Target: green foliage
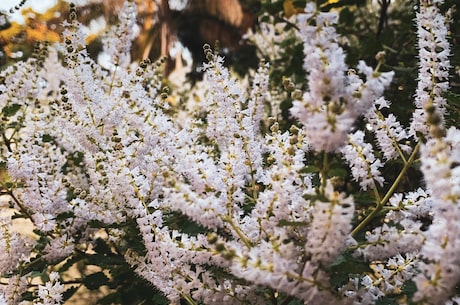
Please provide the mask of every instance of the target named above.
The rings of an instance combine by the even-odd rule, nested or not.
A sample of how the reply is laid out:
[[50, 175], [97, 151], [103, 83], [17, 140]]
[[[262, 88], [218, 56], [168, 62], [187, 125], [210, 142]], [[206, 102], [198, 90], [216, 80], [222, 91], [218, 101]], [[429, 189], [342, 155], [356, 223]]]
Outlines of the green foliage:
[[172, 229], [192, 235], [196, 235], [199, 233], [205, 233], [209, 231], [195, 222], [189, 219], [187, 216], [175, 211], [171, 211], [168, 218], [167, 225]]
[[[108, 283], [109, 278], [102, 272], [97, 272], [85, 276], [82, 281], [85, 286], [90, 290], [94, 290], [99, 288], [104, 285], [107, 285]], [[97, 263], [101, 263], [99, 262], [94, 262]]]
[[354, 6], [361, 7], [366, 5], [367, 1], [365, 0], [338, 0], [340, 1], [330, 3], [330, 1], [324, 0], [317, 0], [317, 4], [323, 8], [326, 11], [337, 8], [342, 8], [347, 9], [347, 7]]
[[266, 1], [262, 1], [261, 11], [264, 12], [265, 12], [271, 15], [277, 15], [283, 11], [283, 2], [285, 1], [281, 0], [273, 1], [268, 0]]
[[448, 92], [447, 93], [445, 97], [447, 101], [447, 109], [448, 113], [446, 117], [446, 123], [447, 127], [454, 126], [458, 126], [458, 125], [460, 121], [460, 93]]
[[330, 279], [330, 284], [334, 287], [341, 287], [347, 283], [349, 279], [354, 277], [356, 275], [361, 274], [372, 271], [369, 267], [369, 264], [363, 262], [363, 260], [357, 258], [350, 252], [345, 252], [336, 258], [334, 262], [330, 265], [330, 271], [333, 275]]
[[4, 117], [11, 117], [13, 116], [20, 110], [21, 106], [22, 105], [16, 104], [6, 105], [2, 110], [2, 113]]
[[63, 294], [63, 300], [64, 302], [68, 300], [78, 291], [79, 287], [75, 286], [73, 286], [65, 290], [65, 292]]

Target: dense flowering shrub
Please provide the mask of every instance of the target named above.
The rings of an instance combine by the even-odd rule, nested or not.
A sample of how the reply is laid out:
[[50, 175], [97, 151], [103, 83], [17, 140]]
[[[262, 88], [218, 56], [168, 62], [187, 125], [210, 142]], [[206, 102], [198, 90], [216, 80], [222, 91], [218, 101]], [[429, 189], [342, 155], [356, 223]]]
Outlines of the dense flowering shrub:
[[[275, 117], [265, 118], [265, 105], [275, 105], [269, 92], [269, 63], [262, 62], [248, 89], [223, 66], [223, 59], [207, 45], [204, 82], [206, 89], [199, 113], [178, 116], [168, 103], [168, 90], [163, 88], [159, 62], [132, 64], [127, 56], [134, 33], [135, 7], [127, 1], [120, 17], [120, 24], [108, 34], [104, 47], [113, 65], [109, 72], [87, 56], [82, 29], [71, 12], [62, 44], [42, 47], [37, 56], [9, 67], [1, 73], [2, 197], [6, 198], [15, 216], [2, 215], [0, 230], [0, 269], [3, 277], [0, 304], [62, 304], [81, 284], [92, 290], [102, 285], [121, 290], [122, 267], [136, 271], [138, 284], [148, 283], [152, 293], [142, 304], [299, 304], [449, 304], [459, 303], [460, 252], [460, 131], [454, 127], [446, 128], [444, 91], [448, 90], [449, 64], [448, 20], [440, 11], [441, 0], [421, 0], [416, 10], [419, 69], [418, 87], [414, 97], [414, 112], [409, 126], [404, 126], [391, 111], [391, 103], [383, 94], [392, 81], [393, 73], [379, 71], [385, 54], [377, 53], [378, 67], [372, 68], [362, 60], [354, 70], [347, 66], [336, 29], [337, 12], [320, 12], [311, 1], [295, 19], [305, 52], [306, 90], [299, 90], [288, 78], [283, 83], [294, 100], [290, 113], [297, 123], [284, 132]], [[70, 265], [94, 264], [101, 270], [68, 281]], [[28, 219], [34, 230], [29, 235], [17, 231], [13, 225], [18, 218]], [[403, 183], [409, 172], [421, 170], [424, 179], [413, 184]], [[106, 299], [100, 303], [140, 304], [133, 294], [130, 300]], [[386, 167], [401, 165], [389, 175]]]

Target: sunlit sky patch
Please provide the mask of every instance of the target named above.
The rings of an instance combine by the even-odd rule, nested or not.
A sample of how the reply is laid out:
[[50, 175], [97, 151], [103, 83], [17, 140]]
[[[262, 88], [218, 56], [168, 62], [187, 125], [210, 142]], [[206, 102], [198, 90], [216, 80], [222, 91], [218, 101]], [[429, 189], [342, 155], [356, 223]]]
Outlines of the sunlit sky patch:
[[[56, 4], [57, 0], [28, 0], [24, 6], [25, 7], [31, 7], [37, 12], [42, 13], [46, 11], [46, 10]], [[18, 0], [4, 0], [0, 1], [0, 10], [8, 11], [12, 8], [19, 4], [22, 1]], [[16, 11], [15, 13], [10, 16], [12, 16], [10, 20], [22, 23], [24, 20], [20, 12]]]
[[[49, 8], [56, 4], [57, 0], [28, 0], [24, 7], [32, 7], [36, 11], [41, 13], [46, 11]], [[0, 0], [0, 10], [7, 11], [17, 5], [22, 1], [20, 0]], [[187, 4], [189, 0], [169, 0], [170, 8], [174, 10], [182, 10]], [[20, 13], [21, 12], [17, 12], [13, 14], [11, 20], [19, 22], [23, 22], [23, 18]], [[77, 4], [82, 4], [87, 2], [87, 0], [78, 0], [73, 2]]]

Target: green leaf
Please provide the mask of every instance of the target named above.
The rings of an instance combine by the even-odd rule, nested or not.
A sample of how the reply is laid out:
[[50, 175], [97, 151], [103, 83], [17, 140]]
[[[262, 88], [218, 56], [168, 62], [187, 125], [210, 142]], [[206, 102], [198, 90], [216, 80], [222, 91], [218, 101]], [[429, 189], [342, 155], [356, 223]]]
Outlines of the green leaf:
[[21, 105], [17, 104], [14, 104], [6, 106], [2, 109], [2, 114], [6, 116], [6, 117], [10, 117], [14, 115], [18, 112], [21, 107]]
[[121, 300], [120, 299], [120, 293], [118, 292], [114, 292], [107, 295], [100, 299], [99, 299], [97, 304], [101, 305], [105, 305], [120, 304]]
[[207, 232], [206, 228], [205, 228], [194, 222], [185, 215], [178, 212], [171, 212], [168, 216], [166, 222], [167, 226], [169, 227], [191, 235], [196, 235], [200, 233], [204, 233]]
[[64, 302], [71, 298], [79, 288], [79, 286], [69, 287], [65, 292], [64, 290], [63, 296], [63, 300]]
[[22, 271], [25, 274], [31, 274], [31, 277], [42, 278], [46, 273], [47, 275], [47, 269], [48, 265], [46, 261], [42, 259], [38, 258], [36, 259], [35, 259], [33, 263], [28, 264]]
[[76, 253], [67, 259], [64, 264], [60, 267], [59, 272], [61, 273], [68, 270], [76, 263], [84, 259], [84, 257], [82, 253], [76, 252]]
[[276, 15], [280, 12], [283, 11], [283, 1], [281, 0], [274, 2], [269, 3], [271, 2], [265, 1], [261, 3], [263, 3], [262, 10], [272, 15]]
[[96, 253], [98, 254], [89, 255], [87, 258], [87, 264], [92, 265], [98, 266], [102, 268], [109, 269], [113, 268], [114, 265], [118, 265], [123, 264], [124, 260], [122, 256], [110, 255], [111, 256], [107, 255]]
[[386, 296], [381, 298], [374, 304], [379, 305], [398, 305], [400, 304], [395, 297], [390, 297]]
[[109, 279], [103, 272], [95, 272], [97, 273], [90, 274], [83, 278], [83, 284], [90, 290], [95, 290], [102, 286], [107, 285], [108, 285]]
[[[301, 300], [297, 299], [295, 299], [291, 301], [286, 305], [301, 305], [305, 304], [305, 302]], [[289, 298], [291, 297], [286, 297]]]
[[94, 248], [94, 251], [99, 254], [108, 254], [112, 255], [113, 253], [110, 247], [106, 242], [106, 241], [100, 238], [99, 238], [96, 240], [96, 244]]
[[340, 11], [340, 20], [344, 25], [351, 26], [353, 25], [355, 18], [356, 18], [354, 13], [348, 8], [345, 8]]
[[54, 139], [51, 135], [47, 134], [44, 134], [42, 137], [42, 141], [45, 143], [49, 143], [53, 141]]
[[444, 94], [444, 95], [447, 100], [447, 107], [448, 112], [446, 116], [446, 122], [447, 127], [452, 126], [458, 126], [458, 122], [460, 122], [460, 94], [454, 93], [449, 91]]
[[306, 6], [306, 2], [308, 1], [305, 0], [293, 0], [292, 2], [295, 7], [298, 7], [302, 8]]
[[346, 251], [338, 256], [332, 263], [329, 267], [329, 270], [331, 274], [330, 279], [330, 284], [334, 287], [338, 287], [342, 286], [348, 282], [350, 278], [353, 278], [355, 274], [362, 274], [367, 272], [371, 272], [369, 265], [365, 262], [353, 256], [353, 251]]
[[57, 215], [56, 218], [57, 221], [62, 221], [67, 219], [72, 218], [74, 217], [74, 213], [70, 211], [68, 212], [64, 212]]
[[21, 212], [15, 211], [13, 215], [12, 214], [11, 219], [26, 219], [28, 218], [26, 214], [25, 216], [25, 214]]
[[32, 301], [36, 298], [32, 292], [31, 291], [27, 291], [22, 294], [22, 301]]
[[401, 294], [406, 296], [410, 299], [412, 298], [414, 294], [417, 290], [416, 284], [411, 280], [410, 280], [408, 281], [407, 281], [403, 284]]
[[331, 168], [328, 173], [330, 177], [340, 177], [344, 178], [347, 177], [348, 173], [346, 169], [338, 167], [333, 167], [335, 168]]
[[42, 271], [33, 270], [35, 271], [30, 272], [29, 275], [31, 278], [35, 278], [38, 277], [42, 278], [42, 277], [44, 273], [43, 269]]
[[319, 172], [319, 168], [316, 166], [312, 165], [308, 165], [306, 166], [300, 170], [300, 173], [306, 173], [304, 174], [310, 173], [310, 174], [314, 173], [318, 173]]
[[360, 206], [372, 206], [376, 204], [376, 200], [375, 197], [368, 193], [356, 193], [352, 195], [355, 200], [355, 204], [356, 203]]
[[308, 223], [306, 222], [300, 222], [284, 220], [280, 220], [277, 225], [277, 226], [281, 227], [286, 226], [300, 227], [304, 227], [308, 225]]
[[92, 220], [88, 222], [88, 226], [92, 228], [119, 228], [124, 225], [122, 224], [117, 223], [107, 224], [98, 220]]

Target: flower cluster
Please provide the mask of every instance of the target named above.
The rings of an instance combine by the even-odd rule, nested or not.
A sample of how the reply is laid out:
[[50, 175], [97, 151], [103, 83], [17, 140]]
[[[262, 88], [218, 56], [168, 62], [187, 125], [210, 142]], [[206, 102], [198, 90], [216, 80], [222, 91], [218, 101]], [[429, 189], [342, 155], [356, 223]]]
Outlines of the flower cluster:
[[448, 31], [448, 21], [446, 17], [440, 13], [440, 5], [445, 1], [429, 0], [420, 1], [420, 8], [416, 19], [418, 39], [419, 59], [419, 79], [415, 99], [415, 104], [417, 108], [414, 113], [411, 129], [412, 132], [420, 132], [426, 135], [430, 132], [438, 134], [441, 132], [439, 125], [444, 121], [445, 109], [446, 101], [443, 94], [449, 86], [448, 80], [450, 65], [449, 57], [450, 53], [450, 45], [447, 39]]
[[391, 113], [386, 117], [381, 113], [385, 109], [389, 109], [391, 103], [383, 98], [381, 98], [376, 100], [369, 110], [365, 113], [365, 117], [371, 129], [374, 130], [375, 136], [379, 149], [386, 160], [391, 160], [400, 157], [404, 157], [404, 153], [410, 153], [412, 148], [411, 146], [403, 142], [408, 140], [409, 136], [408, 133], [399, 122], [395, 116]]
[[350, 165], [354, 179], [359, 182], [362, 189], [366, 191], [368, 187], [376, 187], [376, 181], [380, 186], [384, 184], [384, 179], [381, 175], [379, 168], [383, 166], [382, 162], [378, 159], [377, 159], [373, 153], [373, 148], [371, 144], [364, 142], [364, 132], [359, 130], [354, 133], [349, 135], [348, 143], [341, 151], [347, 161]]
[[39, 305], [58, 305], [62, 303], [63, 296], [62, 295], [64, 291], [64, 285], [61, 284], [59, 280], [59, 274], [56, 272], [50, 272], [50, 280], [43, 285], [38, 285], [38, 294], [40, 301], [33, 303]]
[[[270, 65], [262, 61], [249, 87], [232, 75], [221, 56], [205, 44], [204, 78], [199, 86], [207, 88], [199, 101], [202, 114], [177, 120], [168, 101], [168, 93], [159, 74], [162, 61], [130, 63], [127, 53], [136, 28], [134, 3], [127, 1], [120, 14], [120, 25], [108, 33], [104, 47], [112, 65], [107, 70], [90, 57], [84, 45], [84, 34], [72, 10], [61, 44], [44, 47], [40, 56], [2, 70], [0, 89], [1, 127], [0, 194], [14, 213], [0, 216], [0, 304], [63, 304], [81, 285], [93, 290], [106, 285], [115, 296], [118, 291], [147, 283], [147, 303], [192, 304], [374, 304], [391, 299], [404, 304], [451, 304], [460, 297], [455, 289], [460, 282], [460, 207], [460, 131], [454, 127], [444, 128], [445, 101], [442, 96], [447, 88], [449, 46], [446, 39], [445, 19], [439, 8], [443, 1], [421, 0], [417, 18], [420, 59], [419, 82], [414, 105], [417, 110], [408, 128], [391, 111], [391, 102], [382, 96], [393, 79], [394, 72], [381, 72], [381, 53], [375, 70], [361, 60], [355, 70], [348, 68], [336, 28], [338, 12], [323, 12], [308, 0], [305, 10], [292, 18], [304, 44], [305, 83], [290, 91], [294, 100], [290, 112], [296, 121], [286, 129], [278, 118], [264, 116], [264, 105], [278, 105], [270, 93]], [[28, 234], [14, 229], [17, 218], [24, 218], [32, 228]], [[411, 171], [423, 177], [423, 182], [405, 181]], [[81, 265], [96, 265], [97, 271], [86, 275]], [[124, 298], [108, 298], [103, 301], [123, 303]], [[73, 266], [81, 269], [77, 277], [68, 270]], [[122, 282], [132, 274], [135, 284]]]
[[338, 42], [339, 37], [332, 25], [338, 22], [338, 16], [337, 12], [319, 13], [313, 3], [308, 3], [304, 14], [299, 16], [300, 33], [304, 44], [304, 68], [308, 73], [308, 91], [304, 93], [302, 99], [294, 102], [291, 112], [306, 128], [309, 141], [315, 150], [332, 152], [340, 149], [345, 143], [348, 134], [357, 118], [372, 104], [375, 99], [380, 97], [384, 90], [390, 83], [394, 72], [386, 72], [382, 73], [375, 71], [363, 62], [359, 64], [358, 71], [366, 76], [366, 82], [362, 81], [354, 72], [349, 70], [345, 63], [345, 54]]
[[422, 167], [428, 187], [432, 190], [433, 210], [433, 223], [426, 233], [426, 240], [419, 252], [423, 259], [418, 267], [422, 272], [414, 280], [420, 289], [416, 295], [416, 300], [428, 300], [434, 303], [443, 300], [444, 296], [450, 295], [460, 277], [459, 260], [457, 255], [460, 245], [458, 239], [459, 229], [458, 218], [460, 214], [459, 206], [460, 190], [459, 184], [460, 180], [460, 137], [458, 129], [452, 128], [447, 131], [446, 137], [439, 139], [430, 139], [423, 148], [421, 152], [422, 158]]

